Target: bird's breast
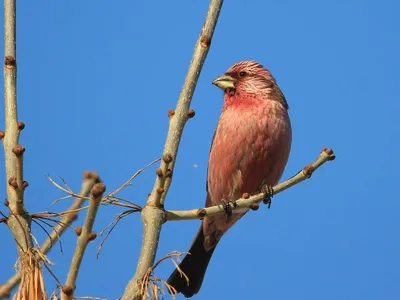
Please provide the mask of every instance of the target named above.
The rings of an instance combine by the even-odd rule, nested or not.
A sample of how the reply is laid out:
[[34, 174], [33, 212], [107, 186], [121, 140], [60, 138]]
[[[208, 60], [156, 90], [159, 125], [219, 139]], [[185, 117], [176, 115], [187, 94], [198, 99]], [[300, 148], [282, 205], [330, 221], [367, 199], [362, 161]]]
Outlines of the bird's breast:
[[252, 194], [259, 193], [262, 184], [275, 185], [281, 177], [289, 155], [291, 143], [291, 129], [290, 120], [286, 109], [279, 103], [275, 101], [264, 101], [256, 105], [240, 107], [228, 107], [221, 114], [210, 152], [207, 183], [210, 203], [214, 205], [220, 203], [222, 199], [235, 201], [245, 192]]

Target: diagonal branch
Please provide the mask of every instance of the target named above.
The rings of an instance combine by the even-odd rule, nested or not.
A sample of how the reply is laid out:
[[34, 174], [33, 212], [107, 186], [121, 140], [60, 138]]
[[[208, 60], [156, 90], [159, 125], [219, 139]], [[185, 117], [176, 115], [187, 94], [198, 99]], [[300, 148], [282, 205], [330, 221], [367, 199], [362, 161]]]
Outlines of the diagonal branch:
[[153, 189], [146, 206], [142, 209], [143, 231], [143, 238], [141, 251], [135, 274], [128, 284], [122, 298], [124, 300], [133, 299], [138, 300], [142, 297], [141, 293], [140, 282], [143, 278], [148, 270], [154, 263], [156, 253], [158, 245], [161, 228], [165, 220], [165, 215], [163, 209], [164, 201], [171, 183], [173, 171], [183, 130], [187, 120], [194, 116], [194, 111], [189, 109], [192, 97], [202, 68], [207, 55], [222, 6], [224, 0], [211, 0], [209, 6], [207, 14], [201, 33], [196, 43], [193, 55], [183, 87], [177, 103], [175, 111], [169, 111], [170, 123], [169, 129], [165, 144], [160, 168], [156, 170], [157, 176]]
[[92, 197], [90, 201], [89, 207], [86, 218], [83, 228], [76, 228], [76, 232], [78, 236], [77, 244], [71, 264], [66, 283], [62, 288], [61, 299], [64, 300], [69, 300], [73, 298], [73, 294], [76, 287], [76, 281], [86, 248], [90, 241], [94, 240], [97, 236], [95, 232], [92, 232], [92, 230], [98, 209], [101, 203], [102, 198], [105, 191], [105, 185], [102, 183], [98, 183], [93, 186], [91, 191]]
[[[55, 226], [50, 234], [50, 238], [46, 239], [41, 248], [40, 251], [44, 254], [48, 253], [51, 249], [54, 244], [77, 217], [76, 210], [81, 207], [85, 200], [84, 198], [88, 196], [91, 190], [95, 183], [99, 182], [99, 178], [97, 173], [86, 171], [83, 177], [84, 177], [80, 193], [77, 196], [72, 204], [67, 211], [72, 211], [72, 213], [62, 215], [61, 219], [57, 226]], [[5, 295], [10, 294], [10, 292], [19, 282], [21, 278], [20, 273], [17, 273], [9, 279], [5, 284], [0, 285], [0, 299]]]
[[[273, 194], [275, 195], [311, 177], [312, 173], [325, 163], [335, 158], [332, 150], [324, 148], [320, 155], [312, 164], [308, 165], [302, 170], [294, 176], [283, 182], [273, 187]], [[201, 219], [207, 216], [211, 216], [216, 214], [223, 213], [226, 208], [222, 205], [217, 205], [204, 208], [181, 211], [165, 211], [166, 219], [170, 221], [175, 220], [180, 220]], [[251, 197], [247, 194], [243, 195], [241, 199], [236, 200], [235, 203], [230, 203], [232, 209], [249, 208], [253, 210], [258, 210], [258, 203], [265, 198], [265, 193], [260, 193]]]

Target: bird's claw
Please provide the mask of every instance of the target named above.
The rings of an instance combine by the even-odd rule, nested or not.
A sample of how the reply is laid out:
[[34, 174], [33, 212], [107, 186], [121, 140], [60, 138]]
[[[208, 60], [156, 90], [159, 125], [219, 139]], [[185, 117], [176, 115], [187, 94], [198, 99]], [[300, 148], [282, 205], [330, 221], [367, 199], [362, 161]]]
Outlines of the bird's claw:
[[[229, 221], [232, 216], [232, 213], [234, 208], [235, 209], [237, 207], [237, 203], [234, 201], [228, 201], [224, 199], [221, 200], [223, 201], [221, 201], [224, 207], [224, 214], [226, 218], [227, 221]], [[233, 208], [232, 210], [232, 206], [234, 207]], [[231, 207], [231, 203], [232, 205]]]
[[270, 209], [272, 202], [273, 201], [271, 201], [274, 194], [274, 192], [273, 187], [268, 185], [264, 185], [262, 188], [262, 193], [264, 193], [264, 196], [263, 203], [268, 205], [268, 209]]

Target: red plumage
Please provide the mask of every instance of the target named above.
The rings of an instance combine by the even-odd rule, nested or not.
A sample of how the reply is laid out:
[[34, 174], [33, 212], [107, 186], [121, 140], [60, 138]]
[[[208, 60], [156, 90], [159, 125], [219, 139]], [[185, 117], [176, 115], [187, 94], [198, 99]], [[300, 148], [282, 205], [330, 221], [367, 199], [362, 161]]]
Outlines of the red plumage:
[[[292, 135], [287, 103], [285, 98], [271, 74], [261, 65], [254, 61], [243, 61], [234, 65], [222, 76], [212, 83], [224, 90], [224, 104], [210, 151], [208, 166], [206, 207], [220, 204], [224, 201], [234, 201], [240, 198], [245, 191], [251, 195], [259, 193], [264, 185], [272, 186], [278, 183], [286, 165], [290, 151]], [[187, 256], [183, 260], [180, 265], [181, 270], [189, 277], [189, 285], [176, 269], [168, 279], [168, 283], [175, 287], [176, 291], [181, 292], [187, 297], [191, 297], [199, 291], [211, 256], [222, 235], [238, 220], [245, 214], [248, 210], [234, 210], [232, 216], [228, 221], [224, 215], [213, 216], [204, 218]]]

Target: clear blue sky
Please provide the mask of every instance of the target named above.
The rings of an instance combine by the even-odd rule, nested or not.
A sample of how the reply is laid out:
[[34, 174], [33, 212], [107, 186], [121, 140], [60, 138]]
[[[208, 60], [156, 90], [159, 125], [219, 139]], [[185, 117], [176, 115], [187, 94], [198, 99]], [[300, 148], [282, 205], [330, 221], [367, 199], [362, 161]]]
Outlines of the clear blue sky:
[[[290, 177], [317, 157], [322, 147], [333, 147], [338, 159], [324, 166], [310, 180], [276, 197], [270, 210], [263, 208], [247, 215], [224, 237], [213, 257], [198, 299], [335, 299], [400, 299], [400, 200], [398, 195], [399, 149], [400, 18], [400, 2], [394, 0], [282, 1], [225, 1], [210, 52], [199, 81], [192, 104], [197, 116], [188, 122], [183, 136], [173, 183], [166, 204], [169, 209], [200, 208], [204, 202], [208, 151], [222, 104], [222, 92], [211, 85], [211, 81], [234, 63], [243, 59], [255, 59], [268, 67], [277, 79], [289, 103], [293, 129], [293, 147], [284, 178]], [[26, 206], [31, 213], [46, 210], [49, 203], [64, 195], [46, 180], [45, 175], [62, 176], [74, 190], [79, 190], [83, 170], [98, 171], [110, 191], [147, 163], [160, 156], [168, 127], [167, 110], [174, 107], [208, 6], [208, 1], [18, 1], [18, 94], [20, 118], [27, 124], [20, 141], [27, 149], [25, 157], [25, 179], [31, 183], [26, 193]], [[100, 238], [90, 244], [80, 272], [76, 295], [117, 299], [135, 270], [142, 234], [139, 214], [123, 220], [105, 244], [99, 261], [95, 257]], [[199, 220], [165, 224], [157, 258], [173, 250], [187, 250], [199, 225]], [[48, 257], [57, 264], [52, 269], [64, 283], [76, 239], [74, 232], [70, 231], [63, 238], [64, 256], [56, 246]], [[154, 168], [142, 174], [121, 196], [143, 205], [152, 188], [155, 177]], [[16, 253], [12, 238], [4, 226], [0, 226], [2, 244], [0, 282], [4, 282], [13, 271]], [[105, 227], [121, 209], [102, 206], [94, 227], [97, 232]], [[173, 268], [172, 262], [165, 262], [157, 270], [156, 275], [166, 278]], [[55, 282], [46, 274], [48, 292], [55, 288]], [[51, 208], [58, 211], [68, 206], [70, 199]], [[34, 226], [34, 232], [41, 241], [46, 237]], [[5, 182], [2, 164], [0, 181]], [[3, 182], [0, 195], [6, 197]]]

